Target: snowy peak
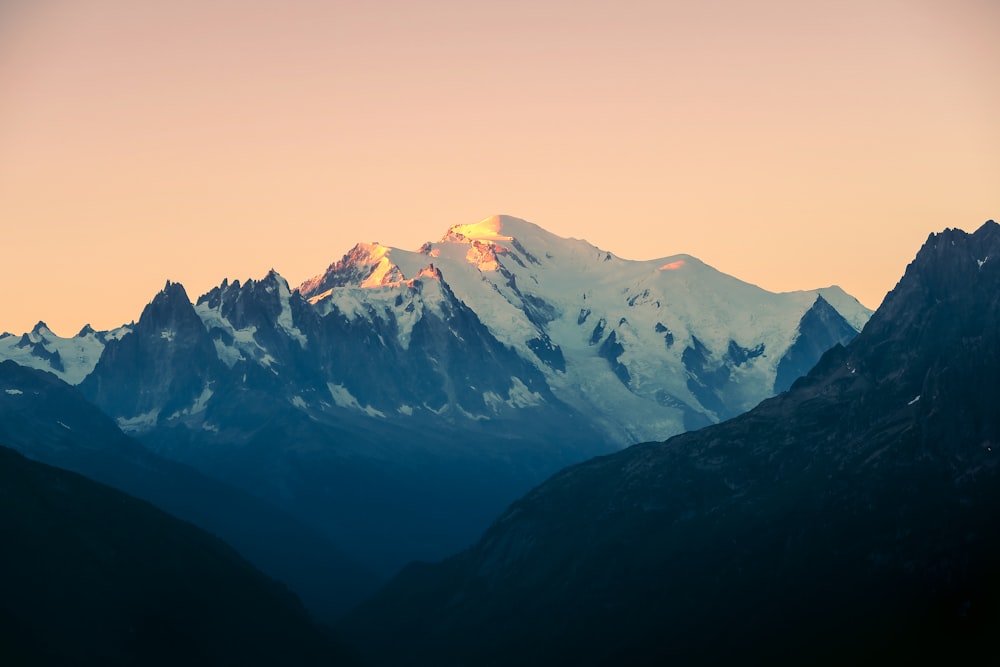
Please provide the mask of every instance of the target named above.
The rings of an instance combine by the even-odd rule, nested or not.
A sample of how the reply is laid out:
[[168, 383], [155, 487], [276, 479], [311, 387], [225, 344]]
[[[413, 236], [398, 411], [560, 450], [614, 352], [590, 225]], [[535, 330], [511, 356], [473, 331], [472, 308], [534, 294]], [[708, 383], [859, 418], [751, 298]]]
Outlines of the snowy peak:
[[76, 336], [68, 338], [61, 337], [54, 333], [45, 323], [40, 321], [28, 332], [18, 336], [8, 334], [0, 335], [0, 359], [10, 359], [24, 366], [53, 373], [61, 379], [71, 384], [77, 384], [93, 370], [107, 342], [122, 337], [132, 329], [128, 325], [109, 331], [96, 332], [88, 323]]
[[483, 244], [494, 247], [500, 253], [512, 253], [519, 254], [518, 263], [522, 265], [532, 264], [539, 265], [543, 259], [565, 259], [574, 254], [581, 254], [603, 260], [611, 256], [587, 242], [558, 236], [533, 223], [509, 215], [494, 215], [473, 224], [452, 226], [442, 239], [441, 243]]
[[317, 297], [334, 288], [354, 285], [367, 288], [384, 286], [401, 283], [405, 278], [401, 271], [389, 258], [390, 248], [376, 243], [359, 243], [338, 261], [330, 265], [325, 272], [303, 282], [296, 290], [307, 299]]
[[230, 284], [227, 280], [197, 299], [196, 305], [219, 311], [220, 315], [239, 328], [243, 328], [260, 323], [256, 321], [261, 316], [272, 323], [281, 317], [282, 312], [289, 309], [289, 303], [291, 292], [286, 280], [273, 269], [261, 280], [248, 279], [244, 284], [237, 279]]
[[35, 325], [32, 329], [31, 333], [37, 336], [50, 336], [54, 335], [51, 330], [45, 322], [40, 320]]
[[513, 233], [512, 227], [530, 224], [525, 221], [502, 215], [495, 215], [472, 224], [455, 225], [450, 228], [440, 242], [465, 242], [472, 243], [476, 241], [497, 241], [506, 242], [511, 241], [516, 237], [501, 232], [509, 230]]
[[503, 272], [504, 265], [511, 270], [533, 266], [540, 267], [548, 263], [568, 269], [567, 263], [572, 264], [609, 261], [617, 258], [585, 241], [560, 237], [533, 223], [507, 215], [495, 215], [472, 224], [457, 225], [450, 228], [437, 244], [427, 244], [421, 251], [433, 257], [446, 257], [453, 260], [462, 259], [482, 272]]
[[248, 279], [243, 285], [237, 280], [230, 284], [227, 280], [199, 298], [195, 306], [195, 311], [210, 334], [220, 359], [230, 368], [240, 361], [253, 360], [266, 367], [274, 363], [279, 349], [287, 349], [288, 338], [304, 349], [307, 345], [307, 338], [298, 326], [309, 307], [299, 293], [292, 293], [286, 280], [273, 269], [261, 280]]

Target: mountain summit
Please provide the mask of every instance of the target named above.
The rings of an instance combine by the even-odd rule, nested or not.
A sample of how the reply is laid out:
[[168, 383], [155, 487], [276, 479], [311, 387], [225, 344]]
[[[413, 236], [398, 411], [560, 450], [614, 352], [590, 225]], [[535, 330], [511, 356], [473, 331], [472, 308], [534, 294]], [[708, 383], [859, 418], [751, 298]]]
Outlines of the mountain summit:
[[763, 664], [874, 664], [971, 658], [991, 648], [1000, 614], [1000, 533], [995, 524], [1000, 505], [1000, 267], [1000, 226], [990, 220], [973, 234], [951, 229], [931, 236], [864, 330], [847, 346], [836, 345], [790, 390], [729, 421], [659, 443], [638, 445], [564, 470], [509, 507], [473, 547], [439, 564], [410, 566], [378, 596], [354, 615], [349, 626], [386, 664]]

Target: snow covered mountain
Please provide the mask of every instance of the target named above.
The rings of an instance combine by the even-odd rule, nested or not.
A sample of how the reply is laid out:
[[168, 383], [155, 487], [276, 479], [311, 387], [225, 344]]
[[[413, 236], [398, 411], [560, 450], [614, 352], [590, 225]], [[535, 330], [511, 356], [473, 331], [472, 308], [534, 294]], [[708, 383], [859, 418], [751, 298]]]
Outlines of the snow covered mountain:
[[417, 253], [371, 244], [360, 244], [324, 273], [302, 284], [297, 290], [323, 313], [337, 312], [354, 321], [373, 317], [396, 323], [398, 341], [405, 349], [421, 310], [441, 298], [424, 293], [417, 303], [407, 297], [414, 282], [433, 275], [478, 316], [491, 335], [537, 367], [558, 399], [598, 421], [609, 440], [622, 445], [719, 421], [747, 410], [804, 374], [828, 347], [854, 337], [871, 313], [838, 287], [782, 294], [771, 293], [719, 272], [691, 256], [677, 255], [649, 261], [626, 261], [582, 241], [559, 238], [529, 222], [506, 216], [495, 216], [474, 224], [451, 227], [439, 243], [426, 243]]
[[[387, 570], [413, 557], [434, 558], [466, 545], [509, 501], [563, 466], [643, 440], [662, 438], [736, 415], [781, 390], [810, 369], [825, 349], [854, 338], [871, 313], [838, 287], [776, 295], [726, 275], [688, 255], [676, 255], [650, 261], [627, 261], [582, 241], [558, 237], [527, 221], [498, 215], [476, 223], [451, 227], [440, 240], [413, 251], [361, 243], [325, 271], [293, 290], [274, 270], [260, 280], [226, 281], [192, 303], [181, 284], [168, 282], [133, 325], [105, 334], [85, 331], [73, 339], [59, 339], [41, 325], [29, 335], [0, 338], [0, 356], [62, 374], [123, 427], [156, 451], [262, 495], [321, 525], [343, 545], [367, 543], [361, 555], [368, 563], [382, 559]], [[439, 518], [444, 512], [452, 517], [445, 535]]]
[[0, 359], [10, 359], [22, 365], [51, 372], [70, 384], [77, 384], [93, 370], [102, 353], [107, 341], [122, 337], [131, 330], [128, 324], [113, 330], [97, 332], [87, 324], [75, 337], [64, 338], [53, 333], [43, 321], [39, 321], [31, 331], [18, 336], [6, 332], [0, 333]]

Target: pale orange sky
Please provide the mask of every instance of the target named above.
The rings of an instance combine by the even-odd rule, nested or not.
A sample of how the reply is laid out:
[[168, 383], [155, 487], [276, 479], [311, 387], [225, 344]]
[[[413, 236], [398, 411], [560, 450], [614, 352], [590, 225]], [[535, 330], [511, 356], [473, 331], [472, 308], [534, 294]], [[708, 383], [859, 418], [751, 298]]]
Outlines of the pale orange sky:
[[294, 286], [339, 258], [359, 240], [413, 249], [451, 227], [503, 212], [530, 220], [562, 236], [581, 237], [624, 258], [645, 259], [687, 252], [728, 273], [775, 291], [839, 285], [875, 308], [929, 233], [950, 226], [971, 230], [1000, 212], [1000, 3], [990, 0], [575, 1], [507, 0], [503, 2], [295, 0], [0, 0], [0, 329], [20, 333], [42, 318], [58, 333], [72, 336], [86, 321], [105, 329], [132, 320], [168, 278], [185, 284], [192, 300], [226, 278], [260, 278], [273, 266]]

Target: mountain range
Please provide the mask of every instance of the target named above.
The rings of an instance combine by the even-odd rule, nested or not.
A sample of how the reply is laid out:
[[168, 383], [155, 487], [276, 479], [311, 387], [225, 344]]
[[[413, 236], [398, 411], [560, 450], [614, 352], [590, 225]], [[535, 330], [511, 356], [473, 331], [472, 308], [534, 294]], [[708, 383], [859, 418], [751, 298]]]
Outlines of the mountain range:
[[726, 422], [596, 458], [565, 469], [511, 505], [472, 547], [440, 563], [410, 565], [373, 599], [352, 614], [345, 625], [377, 664], [523, 665], [702, 664], [886, 664], [965, 661], [991, 653], [1000, 617], [1000, 533], [996, 524], [1000, 493], [1000, 227], [990, 220], [972, 235], [952, 228], [931, 236], [860, 334], [846, 345], [836, 344], [787, 391]]
[[[274, 271], [262, 279], [222, 284], [192, 303], [181, 284], [169, 282], [131, 325], [60, 339], [43, 324], [0, 340], [0, 519], [11, 546], [0, 559], [0, 656], [29, 664], [355, 664], [351, 642], [374, 664], [820, 664], [970, 661], [990, 652], [1000, 617], [1000, 534], [994, 524], [1000, 505], [1000, 226], [990, 220], [972, 235], [953, 228], [931, 235], [874, 316], [836, 288], [775, 296], [719, 273], [686, 255], [633, 263], [510, 217], [450, 228], [442, 240], [412, 253], [363, 243], [295, 291]], [[337, 636], [316, 625], [288, 591], [255, 568], [286, 582], [318, 618], [329, 620], [370, 592], [402, 561], [445, 558], [409, 564], [375, 595], [338, 621]], [[120, 491], [22, 457], [6, 447], [124, 490], [224, 538], [239, 550]], [[680, 435], [622, 448], [631, 435], [669, 425]], [[764, 400], [733, 417], [756, 391]]]
[[385, 576], [412, 559], [437, 559], [469, 544], [508, 503], [562, 467], [644, 440], [675, 434], [735, 416], [789, 386], [831, 346], [854, 338], [871, 313], [837, 287], [776, 295], [719, 272], [691, 256], [675, 255], [649, 261], [627, 261], [579, 240], [560, 238], [527, 221], [496, 215], [477, 223], [451, 227], [440, 240], [413, 252], [363, 243], [294, 290], [274, 271], [260, 280], [224, 282], [192, 302], [182, 285], [168, 281], [135, 322], [103, 333], [86, 327], [73, 338], [59, 338], [40, 322], [30, 333], [0, 336], [0, 357], [54, 373], [71, 384], [157, 456], [186, 465], [292, 514]]

